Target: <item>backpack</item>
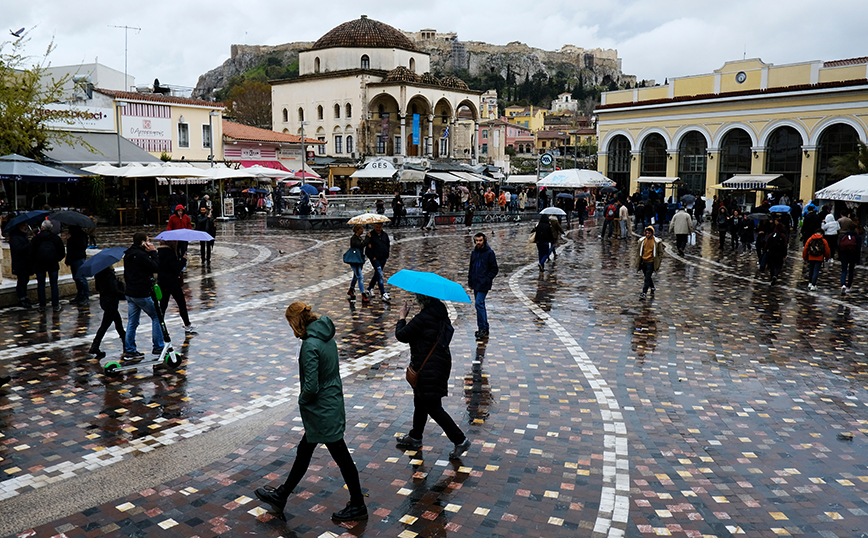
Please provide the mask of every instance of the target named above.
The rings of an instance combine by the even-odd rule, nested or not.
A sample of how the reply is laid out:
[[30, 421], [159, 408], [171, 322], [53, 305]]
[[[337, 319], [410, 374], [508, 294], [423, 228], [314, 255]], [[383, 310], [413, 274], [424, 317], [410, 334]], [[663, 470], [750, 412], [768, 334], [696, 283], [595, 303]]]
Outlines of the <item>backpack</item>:
[[606, 214], [606, 218], [614, 218], [615, 214], [616, 214], [616, 210], [614, 205], [610, 205], [607, 207]]
[[841, 237], [839, 245], [839, 250], [842, 252], [854, 252], [857, 248], [857, 237], [851, 232], [846, 232], [846, 234]]
[[823, 239], [820, 238], [810, 239], [808, 246], [808, 255], [811, 257], [821, 257], [825, 256], [825, 247], [823, 243]]
[[782, 234], [778, 233], [773, 233], [766, 241], [767, 251], [774, 253], [779, 254], [785, 251], [787, 247], [786, 242]]

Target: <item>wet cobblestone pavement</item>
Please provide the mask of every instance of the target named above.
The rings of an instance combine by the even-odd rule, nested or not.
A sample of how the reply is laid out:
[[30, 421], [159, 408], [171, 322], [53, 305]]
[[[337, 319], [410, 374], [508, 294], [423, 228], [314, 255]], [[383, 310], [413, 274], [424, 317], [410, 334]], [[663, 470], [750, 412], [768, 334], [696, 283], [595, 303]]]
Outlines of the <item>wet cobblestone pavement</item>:
[[[859, 267], [852, 294], [839, 296], [839, 264], [824, 267], [817, 292], [807, 292], [801, 256], [793, 249], [778, 287], [756, 271], [756, 253], [720, 251], [710, 230], [684, 257], [668, 254], [656, 279], [657, 297], [638, 300], [643, 279], [632, 267], [633, 241], [600, 241], [597, 228], [572, 229], [555, 262], [539, 273], [534, 245], [526, 243], [531, 223], [474, 226], [487, 233], [501, 270], [487, 301], [492, 337], [477, 343], [473, 305], [451, 304], [455, 329], [451, 389], [443, 404], [473, 442], [461, 461], [449, 462], [450, 442], [431, 424], [421, 452], [396, 449], [394, 437], [410, 430], [412, 394], [403, 375], [409, 352], [393, 338], [398, 307], [410, 294], [393, 288], [393, 308], [376, 298], [368, 305], [348, 303], [345, 292], [352, 274], [340, 259], [349, 242], [349, 231], [307, 233], [270, 230], [258, 220], [224, 225], [219, 232], [212, 269], [200, 267], [194, 245], [184, 288], [197, 334], [185, 336], [173, 302], [167, 324], [186, 359], [179, 370], [157, 369], [108, 378], [86, 352], [102, 314], [96, 301], [55, 314], [9, 308], [0, 310], [0, 361], [16, 378], [0, 390], [0, 532], [12, 536], [417, 536], [675, 536], [688, 537], [765, 536], [868, 537], [868, 421], [866, 268]], [[371, 518], [365, 523], [334, 524], [328, 517], [348, 500], [340, 475], [324, 447], [317, 448], [311, 469], [286, 506], [287, 521], [278, 520], [252, 495], [255, 488], [284, 479], [303, 431], [297, 409], [296, 343], [282, 313], [293, 300], [304, 300], [335, 321], [347, 405], [347, 441], [358, 467]], [[253, 437], [198, 466], [107, 498], [84, 486], [76, 494], [83, 509], [52, 518], [18, 511], [25, 501], [36, 507], [47, 492], [146, 457], [201, 451], [201, 440], [269, 414], [279, 416]], [[387, 277], [401, 268], [431, 270], [464, 284], [472, 238], [463, 227], [440, 227], [427, 237], [415, 229], [393, 230]], [[100, 229], [102, 246], [127, 245], [133, 229]], [[111, 358], [122, 350], [111, 330], [102, 345]], [[148, 342], [146, 322], [137, 340]]]

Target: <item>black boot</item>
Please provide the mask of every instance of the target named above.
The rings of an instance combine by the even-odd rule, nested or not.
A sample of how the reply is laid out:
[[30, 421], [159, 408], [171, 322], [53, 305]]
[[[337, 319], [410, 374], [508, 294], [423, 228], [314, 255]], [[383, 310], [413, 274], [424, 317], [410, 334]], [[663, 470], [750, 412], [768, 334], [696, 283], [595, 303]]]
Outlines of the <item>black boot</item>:
[[282, 485], [275, 489], [269, 486], [266, 486], [256, 489], [254, 493], [258, 499], [270, 505], [275, 512], [282, 515], [288, 497], [291, 492], [286, 489], [284, 485]]
[[368, 514], [366, 506], [363, 501], [360, 504], [354, 505], [352, 501], [347, 503], [346, 507], [339, 511], [332, 514], [332, 519], [336, 521], [362, 521], [368, 519]]

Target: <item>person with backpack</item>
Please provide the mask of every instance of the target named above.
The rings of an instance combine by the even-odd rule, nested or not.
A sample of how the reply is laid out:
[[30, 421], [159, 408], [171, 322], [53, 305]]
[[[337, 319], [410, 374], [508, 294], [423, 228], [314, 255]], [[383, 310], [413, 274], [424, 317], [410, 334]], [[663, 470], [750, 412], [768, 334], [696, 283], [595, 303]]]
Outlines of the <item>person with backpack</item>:
[[855, 271], [855, 267], [861, 256], [861, 243], [858, 236], [852, 226], [852, 220], [848, 219], [851, 226], [843, 230], [838, 235], [838, 257], [841, 264], [841, 294], [850, 293]]
[[608, 228], [608, 239], [611, 239], [614, 229], [614, 221], [618, 213], [618, 207], [614, 201], [611, 201], [606, 207], [604, 211], [604, 216], [603, 227], [601, 233], [600, 238], [607, 238], [606, 234]]
[[809, 281], [808, 290], [815, 291], [817, 288], [816, 284], [820, 269], [824, 261], [828, 261], [831, 257], [831, 251], [828, 243], [824, 237], [821, 231], [816, 231], [808, 240], [805, 244], [802, 255], [804, 260], [808, 261]]
[[62, 306], [59, 302], [59, 291], [58, 284], [59, 262], [65, 258], [65, 248], [61, 239], [53, 230], [53, 223], [49, 220], [43, 220], [40, 231], [32, 240], [30, 246], [32, 268], [36, 276], [37, 284], [37, 293], [40, 313], [46, 309], [45, 280], [47, 273], [51, 290], [52, 307], [55, 313], [61, 312]]

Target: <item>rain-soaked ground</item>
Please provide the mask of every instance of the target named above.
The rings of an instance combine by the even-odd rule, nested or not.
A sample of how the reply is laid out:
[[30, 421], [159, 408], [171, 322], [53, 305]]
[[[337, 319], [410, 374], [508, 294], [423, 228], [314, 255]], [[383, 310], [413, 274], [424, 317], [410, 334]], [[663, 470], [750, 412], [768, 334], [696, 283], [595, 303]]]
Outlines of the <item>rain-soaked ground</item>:
[[[859, 267], [852, 294], [840, 296], [839, 263], [826, 264], [818, 292], [807, 292], [802, 260], [794, 245], [780, 284], [772, 288], [757, 270], [755, 254], [718, 249], [717, 235], [703, 234], [684, 257], [668, 256], [656, 278], [657, 297], [639, 300], [642, 279], [632, 266], [634, 241], [600, 241], [595, 227], [570, 230], [556, 262], [538, 271], [527, 222], [474, 227], [487, 233], [501, 267], [488, 301], [491, 338], [477, 343], [473, 305], [451, 304], [455, 328], [451, 390], [444, 403], [474, 443], [459, 463], [447, 459], [452, 444], [430, 423], [422, 452], [396, 450], [393, 436], [409, 431], [413, 399], [403, 375], [408, 351], [393, 338], [398, 307], [410, 294], [391, 288], [393, 303], [350, 304], [345, 297], [351, 274], [341, 260], [350, 232], [295, 232], [267, 229], [262, 219], [221, 225], [211, 268], [202, 268], [193, 244], [184, 289], [197, 334], [185, 336], [173, 303], [167, 324], [185, 358], [179, 370], [149, 369], [109, 378], [86, 352], [102, 315], [95, 296], [88, 307], [68, 306], [58, 314], [11, 308], [0, 310], [0, 362], [16, 376], [0, 395], [0, 535], [17, 536], [446, 536], [773, 536], [868, 537], [868, 493], [866, 357], [866, 268]], [[342, 362], [347, 413], [346, 439], [359, 469], [370, 515], [368, 522], [337, 525], [328, 518], [348, 500], [338, 471], [324, 448], [317, 449], [311, 469], [286, 506], [287, 521], [275, 518], [252, 494], [254, 488], [283, 479], [302, 433], [297, 407], [296, 343], [282, 313], [295, 299], [334, 319]], [[441, 227], [427, 236], [417, 229], [393, 230], [387, 276], [402, 268], [432, 271], [464, 283], [473, 240], [464, 227]], [[135, 229], [107, 228], [99, 231], [100, 246], [127, 246]], [[110, 358], [121, 354], [120, 341], [111, 329], [102, 344]], [[136, 340], [147, 351], [150, 326], [145, 316]]]

